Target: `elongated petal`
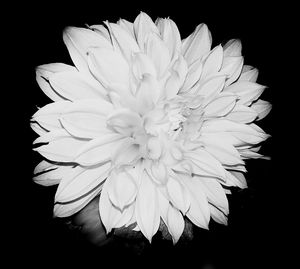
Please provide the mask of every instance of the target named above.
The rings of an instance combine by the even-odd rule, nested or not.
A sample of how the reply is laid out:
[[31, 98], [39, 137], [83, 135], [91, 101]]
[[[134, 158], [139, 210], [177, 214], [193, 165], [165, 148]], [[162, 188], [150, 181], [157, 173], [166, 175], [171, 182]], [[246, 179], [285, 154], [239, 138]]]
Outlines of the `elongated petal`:
[[237, 98], [237, 95], [233, 94], [224, 93], [220, 93], [218, 96], [209, 103], [208, 104], [205, 108], [205, 116], [209, 117], [211, 116], [218, 117], [223, 116], [229, 113], [235, 106]]
[[66, 27], [63, 33], [63, 38], [64, 42], [67, 47], [70, 54], [72, 60], [79, 71], [88, 74], [89, 70], [87, 62], [87, 53], [90, 47], [99, 48], [104, 48], [108, 49], [112, 47], [111, 43], [104, 37], [91, 30], [83, 28], [71, 27]]
[[242, 172], [236, 171], [230, 170], [232, 171], [226, 171], [226, 182], [227, 186], [236, 186], [243, 189], [246, 188], [247, 188], [247, 183], [244, 174]]
[[239, 56], [241, 56], [242, 45], [240, 40], [238, 39], [230, 39], [224, 46], [224, 57]]
[[60, 139], [59, 139], [49, 142], [49, 144], [45, 145], [39, 147], [34, 149], [34, 150], [38, 152], [46, 158], [53, 161], [66, 162], [70, 162], [74, 161], [78, 151], [88, 142], [80, 140], [79, 140], [72, 137], [65, 137]]
[[117, 47], [127, 60], [129, 61], [133, 52], [134, 53], [141, 51], [136, 41], [130, 33], [124, 29], [119, 25], [114, 23], [107, 23], [107, 25], [110, 31], [110, 33], [113, 39], [113, 43], [115, 47]]
[[224, 213], [214, 206], [210, 204], [209, 203], [210, 213], [213, 220], [220, 224], [227, 225], [228, 225], [228, 218]]
[[128, 64], [121, 54], [110, 49], [89, 48], [88, 58], [89, 68], [96, 79], [106, 87], [113, 84], [118, 84], [123, 85], [127, 89], [129, 86], [129, 68]]
[[228, 215], [229, 211], [229, 206], [227, 198], [222, 186], [221, 185], [217, 180], [210, 178], [195, 176], [194, 177], [194, 178], [199, 180], [203, 185], [203, 190], [205, 193], [209, 202], [220, 209], [224, 214]]
[[232, 56], [228, 57], [224, 57], [222, 65], [220, 72], [227, 75], [227, 79], [225, 83], [225, 86], [227, 86], [233, 83], [237, 80], [241, 73], [243, 65], [244, 59], [243, 57], [239, 56]]
[[183, 43], [182, 48], [182, 52], [189, 66], [191, 64], [196, 60], [200, 58], [200, 59], [210, 51], [211, 45], [212, 42], [210, 33], [206, 25], [207, 24], [201, 24], [196, 27], [196, 28], [194, 32], [187, 38], [185, 40]]
[[204, 150], [202, 149], [198, 149], [192, 152], [185, 153], [185, 158], [189, 159], [192, 161], [193, 167], [193, 173], [201, 175], [206, 175], [216, 177], [218, 177], [222, 179], [225, 178], [225, 170], [222, 166], [219, 161], [217, 161], [214, 157]]
[[94, 189], [94, 190], [83, 197], [79, 199], [69, 203], [56, 203], [54, 206], [54, 216], [58, 217], [62, 217], [62, 218], [71, 216], [78, 212], [82, 209], [92, 200], [98, 195], [102, 187], [103, 186], [99, 186], [99, 187]]
[[57, 73], [63, 72], [76, 71], [76, 67], [68, 65], [61, 63], [53, 63], [51, 64], [47, 64], [41, 65], [36, 68], [36, 79], [39, 86], [42, 90], [51, 100], [55, 101], [59, 101], [64, 100], [64, 98], [52, 88], [49, 82], [49, 77], [54, 74]]
[[134, 29], [134, 32], [138, 43], [142, 51], [144, 50], [145, 42], [148, 35], [152, 33], [159, 34], [159, 30], [158, 29], [152, 20], [146, 13], [142, 12], [136, 17], [136, 18], [133, 25]]
[[121, 27], [130, 34], [131, 34], [131, 35], [134, 39], [135, 37], [133, 26], [133, 23], [130, 22], [124, 19], [120, 19], [117, 23]]
[[201, 228], [208, 229], [208, 226], [210, 218], [210, 214], [209, 205], [205, 193], [204, 193], [202, 188], [203, 186], [199, 181], [188, 176], [183, 176], [182, 179], [187, 188], [188, 188], [190, 195], [191, 204], [189, 209], [187, 213], [187, 217], [196, 225]]
[[137, 223], [145, 237], [151, 242], [153, 236], [157, 231], [159, 227], [160, 219], [157, 190], [153, 183], [146, 172], [144, 172], [138, 192], [136, 203], [136, 215]]
[[184, 214], [188, 211], [190, 204], [189, 195], [184, 185], [181, 184], [179, 180], [171, 176], [168, 181], [167, 186], [166, 184], [168, 195], [169, 193], [171, 203]]
[[251, 102], [256, 100], [262, 93], [266, 87], [256, 83], [247, 81], [239, 81], [225, 88], [224, 91], [226, 91], [238, 94], [240, 98], [241, 99], [237, 102], [240, 104], [249, 105]]
[[242, 71], [241, 75], [239, 79], [239, 81], [245, 81], [256, 82], [258, 75], [258, 69], [257, 69], [253, 67], [248, 65], [244, 65]]
[[175, 54], [181, 50], [181, 40], [180, 33], [175, 23], [170, 19], [159, 19], [155, 22], [160, 32], [162, 39], [165, 43], [169, 50], [171, 57], [174, 57]]
[[[198, 94], [206, 98], [208, 98], [214, 96], [219, 93], [220, 93], [224, 86], [225, 80], [226, 77], [223, 75], [219, 75], [206, 80], [198, 89]], [[210, 100], [209, 98], [208, 100]]]
[[227, 119], [238, 122], [243, 123], [248, 123], [252, 122], [256, 119], [258, 115], [256, 111], [253, 109], [247, 106], [243, 105], [236, 105], [232, 111], [226, 116]]
[[92, 77], [76, 71], [77, 72], [62, 72], [56, 73], [50, 76], [49, 79], [51, 85], [60, 95], [69, 100], [74, 101], [72, 100], [91, 98], [106, 98], [107, 91], [103, 87], [101, 84]]
[[135, 141], [130, 137], [125, 138], [127, 139], [123, 139], [123, 142], [118, 145], [118, 147], [112, 155], [111, 159], [112, 159], [113, 164], [117, 166], [118, 167], [124, 165], [126, 165], [135, 164], [137, 160], [141, 158], [140, 150], [140, 146], [133, 142]]
[[169, 205], [167, 215], [167, 224], [168, 230], [172, 237], [173, 243], [176, 244], [181, 236], [184, 230], [185, 223], [182, 215], [179, 210], [174, 207], [171, 205]]
[[45, 129], [40, 125], [36, 122], [32, 122], [31, 121], [30, 126], [34, 132], [41, 136], [42, 135], [43, 135], [47, 132], [46, 129]]
[[160, 77], [164, 75], [164, 73], [169, 65], [171, 60], [170, 54], [168, 49], [162, 40], [155, 34], [149, 34], [147, 38], [146, 48], [146, 52], [148, 56], [153, 62], [157, 72], [158, 76]]
[[168, 179], [168, 171], [166, 166], [163, 162], [159, 161], [154, 162], [154, 160], [151, 164], [150, 170], [154, 181], [159, 184], [161, 184], [163, 185], [167, 183]]
[[72, 166], [59, 166], [51, 164], [51, 166], [46, 170], [39, 174], [34, 177], [33, 178], [34, 182], [41, 185], [46, 186], [50, 186], [54, 185], [59, 184], [63, 177], [64, 177], [69, 173], [71, 173], [71, 170], [74, 169]]
[[183, 85], [180, 91], [181, 92], [186, 92], [192, 88], [199, 80], [202, 73], [203, 64], [201, 60], [202, 59], [199, 59], [195, 61], [189, 66], [187, 75]]
[[221, 45], [218, 45], [211, 51], [204, 63], [202, 72], [201, 76], [201, 80], [202, 79], [209, 77], [211, 75], [213, 75], [219, 71], [222, 65], [223, 61], [223, 49]]
[[59, 185], [55, 195], [55, 201], [61, 203], [72, 202], [70, 201], [76, 200], [90, 192], [91, 192], [96, 188], [98, 188], [107, 177], [111, 164], [107, 163], [96, 167], [87, 169], [79, 166], [75, 167], [69, 174], [64, 177]]
[[122, 217], [122, 212], [118, 208], [114, 207], [109, 198], [108, 191], [110, 181], [109, 177], [104, 184], [103, 188], [102, 189], [99, 201], [99, 207], [100, 217], [103, 224], [105, 228], [107, 233], [110, 233], [112, 229], [116, 226], [121, 219]]
[[234, 146], [226, 141], [222, 140], [221, 137], [219, 139], [215, 139], [217, 138], [210, 135], [202, 135], [200, 141], [203, 142], [206, 151], [207, 151], [223, 164], [232, 165], [241, 164], [245, 163], [241, 160], [241, 158], [239, 153]]
[[251, 108], [256, 111], [258, 118], [257, 116], [257, 120], [260, 120], [264, 118], [268, 115], [272, 108], [272, 105], [268, 102], [260, 99], [251, 105]]
[[121, 135], [114, 133], [110, 134], [104, 135], [89, 142], [84, 145], [80, 150], [75, 153], [77, 153], [74, 159], [74, 161], [84, 166], [90, 166], [94, 165], [111, 160], [112, 155], [114, 152], [123, 141], [124, 138]]
[[117, 172], [112, 174], [111, 176], [110, 183], [108, 189], [108, 194], [110, 199], [114, 206], [118, 208], [122, 211], [125, 209], [123, 208], [131, 203], [132, 203], [136, 196], [137, 192], [137, 190], [134, 179], [132, 178], [130, 174], [125, 171], [121, 171], [123, 172]]

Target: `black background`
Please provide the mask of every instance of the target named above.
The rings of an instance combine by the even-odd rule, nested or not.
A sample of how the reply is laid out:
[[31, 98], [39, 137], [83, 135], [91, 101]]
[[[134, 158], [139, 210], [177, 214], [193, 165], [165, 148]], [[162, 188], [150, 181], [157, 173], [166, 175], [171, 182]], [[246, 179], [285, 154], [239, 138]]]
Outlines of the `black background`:
[[[41, 267], [50, 264], [58, 267], [62, 262], [69, 268], [82, 263], [86, 268], [91, 265], [103, 266], [107, 264], [133, 264], [144, 266], [144, 262], [159, 265], [162, 261], [176, 263], [195, 263], [199, 269], [209, 265], [214, 268], [275, 268], [283, 258], [284, 224], [289, 217], [286, 206], [283, 201], [283, 194], [288, 192], [289, 184], [280, 184], [288, 177], [280, 170], [283, 144], [281, 140], [281, 123], [287, 124], [287, 120], [283, 118], [282, 93], [286, 91], [281, 81], [282, 67], [281, 60], [290, 52], [285, 48], [288, 37], [283, 37], [286, 27], [283, 15], [287, 13], [283, 7], [274, 5], [265, 7], [261, 3], [247, 2], [237, 5], [231, 2], [206, 4], [199, 2], [182, 1], [178, 3], [136, 4], [132, 3], [102, 2], [95, 3], [87, 2], [65, 4], [49, 2], [42, 2], [37, 5], [19, 5], [17, 10], [10, 11], [17, 25], [10, 25], [11, 35], [10, 41], [12, 45], [15, 58], [11, 70], [15, 73], [13, 84], [17, 91], [14, 97], [16, 114], [12, 116], [18, 121], [16, 138], [14, 142], [18, 151], [14, 153], [13, 170], [14, 178], [13, 185], [15, 203], [10, 203], [12, 220], [9, 216], [6, 226], [13, 227], [12, 237], [9, 233], [11, 252], [15, 261]], [[233, 38], [241, 38], [245, 63], [257, 67], [260, 72], [258, 83], [269, 86], [261, 98], [273, 102], [273, 109], [269, 116], [257, 124], [273, 136], [263, 144], [262, 153], [272, 157], [272, 161], [260, 160], [252, 160], [247, 163], [247, 177], [249, 188], [242, 191], [235, 191], [230, 200], [229, 226], [225, 227], [211, 222], [210, 232], [200, 230], [196, 232], [195, 242], [188, 246], [165, 246], [155, 243], [140, 257], [128, 256], [118, 250], [96, 249], [73, 237], [67, 229], [58, 222], [52, 219], [52, 205], [55, 188], [45, 188], [32, 183], [32, 171], [41, 158], [31, 150], [33, 141], [36, 136], [29, 126], [30, 118], [37, 108], [47, 104], [48, 100], [35, 82], [35, 67], [41, 64], [56, 62], [72, 64], [62, 39], [62, 32], [65, 26], [79, 26], [98, 24], [105, 20], [114, 22], [121, 18], [133, 21], [141, 10], [149, 14], [154, 20], [158, 17], [169, 17], [175, 21], [183, 38], [189, 35], [199, 23], [206, 22], [212, 34], [214, 46]]]

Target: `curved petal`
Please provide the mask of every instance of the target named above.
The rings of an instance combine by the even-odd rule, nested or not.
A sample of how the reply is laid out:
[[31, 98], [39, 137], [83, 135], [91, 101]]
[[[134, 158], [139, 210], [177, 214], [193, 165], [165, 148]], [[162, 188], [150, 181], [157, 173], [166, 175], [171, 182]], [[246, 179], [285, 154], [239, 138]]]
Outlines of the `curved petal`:
[[146, 13], [142, 12], [136, 17], [136, 18], [133, 24], [135, 36], [140, 47], [142, 51], [144, 51], [146, 39], [148, 35], [152, 33], [159, 34], [159, 30], [158, 29], [152, 20]]
[[203, 71], [202, 69], [201, 79], [204, 79], [212, 75], [215, 75], [220, 69], [222, 65], [223, 61], [223, 49], [221, 45], [218, 45], [213, 49], [207, 57], [203, 65]]
[[187, 217], [196, 225], [201, 228], [208, 229], [208, 226], [210, 218], [210, 214], [209, 205], [205, 193], [203, 192], [202, 185], [199, 181], [189, 176], [183, 175], [182, 178], [183, 182], [188, 189], [189, 191], [191, 204], [189, 209], [187, 213]]
[[208, 103], [204, 109], [204, 115], [208, 117], [212, 117], [210, 116], [217, 117], [224, 116], [230, 112], [235, 106], [237, 98], [237, 95], [228, 93], [221, 93], [215, 97], [212, 101]]
[[203, 188], [202, 188], [206, 195], [209, 202], [220, 209], [224, 214], [228, 215], [229, 211], [229, 206], [227, 198], [223, 188], [219, 182], [217, 180], [210, 178], [195, 176], [194, 177], [194, 178], [199, 180], [203, 186]]
[[169, 195], [171, 203], [184, 214], [188, 211], [190, 204], [189, 195], [184, 185], [181, 184], [179, 180], [176, 179], [172, 176], [170, 176], [168, 181], [166, 185], [168, 195]]
[[123, 211], [125, 207], [133, 202], [135, 198], [137, 193], [137, 189], [135, 183], [135, 182], [131, 175], [125, 171], [120, 171], [122, 172], [116, 172], [110, 175], [110, 183], [108, 187], [108, 194], [111, 201], [113, 205], [120, 209], [122, 211]]
[[239, 81], [245, 81], [256, 82], [258, 75], [258, 69], [257, 69], [253, 67], [248, 65], [244, 65], [242, 69], [242, 72], [239, 78]]
[[101, 193], [99, 201], [99, 207], [100, 217], [103, 224], [105, 228], [107, 233], [110, 233], [112, 229], [113, 228], [118, 224], [122, 217], [122, 212], [118, 208], [114, 207], [109, 198], [108, 191], [109, 186], [110, 182], [109, 177], [108, 180], [105, 182], [103, 187]]
[[50, 143], [39, 147], [32, 150], [39, 152], [42, 156], [52, 161], [59, 162], [73, 162], [76, 156], [78, 151], [87, 143], [87, 141], [79, 140], [72, 137], [63, 137], [63, 138], [48, 142]]
[[187, 61], [188, 65], [190, 65], [195, 61], [200, 58], [200, 59], [210, 51], [211, 47], [212, 40], [211, 39], [211, 35], [206, 24], [201, 24], [197, 26], [195, 30], [190, 36], [185, 39], [182, 45], [182, 53]]
[[226, 116], [227, 119], [241, 123], [248, 123], [252, 122], [256, 119], [258, 115], [256, 111], [253, 109], [247, 106], [243, 105], [236, 105], [232, 111]]
[[223, 164], [229, 165], [244, 164], [244, 163], [241, 158], [239, 153], [233, 145], [229, 143], [221, 137], [217, 138], [210, 135], [202, 135], [200, 139], [201, 142], [203, 142], [206, 151], [207, 151], [213, 156], [217, 159]]
[[55, 197], [55, 202], [60, 203], [69, 203], [75, 200], [77, 200], [91, 192], [95, 189], [99, 187], [107, 177], [111, 166], [110, 162], [104, 164], [97, 167], [87, 169], [79, 166], [75, 167], [68, 175], [64, 176], [59, 185], [56, 192]]
[[36, 67], [36, 79], [39, 86], [42, 90], [51, 100], [55, 101], [59, 101], [64, 100], [64, 98], [52, 88], [49, 82], [49, 77], [54, 74], [56, 73], [70, 71], [76, 71], [76, 67], [61, 63], [52, 63], [50, 64], [46, 64]]
[[157, 34], [151, 33], [147, 36], [146, 48], [145, 51], [148, 56], [152, 61], [153, 62], [157, 72], [159, 78], [163, 76], [167, 69], [171, 61], [171, 59], [170, 54], [168, 49], [164, 43], [159, 37]]
[[166, 224], [168, 228], [168, 230], [172, 237], [173, 243], [174, 244], [176, 244], [181, 236], [184, 230], [185, 223], [182, 215], [179, 210], [174, 207], [171, 205], [169, 205], [167, 213], [167, 222]]
[[91, 30], [83, 28], [71, 27], [66, 27], [63, 33], [63, 38], [65, 45], [66, 45], [72, 60], [75, 65], [80, 72], [84, 73], [89, 74], [89, 70], [87, 62], [87, 53], [90, 47], [97, 48], [104, 48], [108, 49], [113, 48], [111, 44], [106, 38]]
[[72, 101], [80, 99], [95, 98], [102, 98], [106, 99], [107, 92], [99, 82], [89, 75], [84, 74], [76, 71], [77, 72], [62, 72], [56, 73], [50, 76], [49, 79], [51, 86], [62, 96], [67, 99]]
[[124, 56], [127, 61], [130, 61], [132, 53], [135, 53], [140, 51], [140, 49], [136, 41], [130, 33], [124, 29], [119, 25], [114, 23], [106, 23], [107, 26], [113, 39], [113, 42], [114, 46], [118, 48], [119, 50]]
[[161, 18], [156, 21], [156, 24], [160, 32], [162, 39], [165, 43], [169, 50], [171, 57], [174, 57], [176, 53], [180, 52], [181, 48], [181, 40], [180, 33], [175, 23], [170, 19], [161, 19]]
[[84, 166], [91, 166], [111, 160], [111, 158], [115, 151], [123, 141], [125, 138], [121, 135], [114, 133], [104, 135], [88, 142], [78, 151], [74, 159], [74, 161]]
[[213, 220], [220, 224], [227, 225], [228, 225], [228, 218], [224, 213], [214, 206], [210, 204], [209, 203], [210, 213]]
[[158, 199], [157, 190], [149, 176], [146, 171], [144, 171], [139, 188], [137, 196], [136, 205], [136, 210], [135, 212], [137, 223], [145, 237], [151, 242], [153, 236], [157, 231], [159, 227], [160, 219]]
[[109, 87], [110, 85], [117, 84], [124, 86], [127, 90], [129, 86], [129, 66], [128, 64], [121, 54], [111, 49], [95, 48], [90, 48], [88, 54], [88, 61], [89, 67], [92, 73], [99, 82], [106, 87]]
[[[43, 169], [39, 174], [33, 177], [33, 181], [38, 184], [45, 186], [50, 186], [55, 185], [60, 183], [63, 177], [72, 172], [71, 171], [75, 168], [72, 166], [60, 166], [47, 163], [51, 165], [47, 169]], [[44, 161], [42, 161], [46, 163], [48, 162]]]
[[230, 39], [224, 46], [224, 57], [230, 57], [235, 56], [233, 57], [240, 56], [241, 56], [242, 46], [241, 41], [238, 39]]
[[251, 105], [251, 108], [256, 111], [257, 115], [258, 115], [257, 120], [260, 120], [264, 118], [268, 115], [272, 108], [272, 105], [268, 102], [260, 99]]

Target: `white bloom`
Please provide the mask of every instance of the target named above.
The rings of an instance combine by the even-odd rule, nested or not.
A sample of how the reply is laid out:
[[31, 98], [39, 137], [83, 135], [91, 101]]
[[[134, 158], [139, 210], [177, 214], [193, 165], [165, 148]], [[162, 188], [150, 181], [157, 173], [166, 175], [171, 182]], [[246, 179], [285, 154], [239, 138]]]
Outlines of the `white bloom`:
[[38, 110], [32, 117], [32, 127], [39, 135], [35, 142], [41, 145], [34, 149], [46, 158], [35, 169], [35, 182], [44, 185], [59, 184], [55, 198], [54, 214], [59, 217], [69, 216], [79, 211], [101, 192], [99, 208], [101, 219], [107, 231], [137, 222], [135, 230], [140, 230], [149, 241], [158, 230], [161, 217], [176, 243], [184, 230], [184, 215], [196, 225], [208, 229], [210, 216], [217, 222], [226, 224], [229, 209], [224, 187], [237, 186], [241, 188], [248, 187], [244, 176], [245, 168], [244, 159], [261, 157], [257, 145], [269, 136], [253, 122], [266, 116], [272, 107], [269, 103], [258, 99], [265, 87], [256, 83], [257, 70], [243, 64], [240, 40], [230, 40], [223, 48], [220, 44], [212, 49], [211, 34], [205, 24], [200, 24], [191, 35], [182, 40], [176, 25], [171, 19], [159, 19], [154, 23], [147, 14], [141, 13], [132, 24], [124, 19], [117, 22], [91, 26], [87, 29], [72, 27], [65, 28], [63, 38], [75, 67], [60, 63], [46, 64], [36, 68], [37, 82], [46, 95], [54, 101]]

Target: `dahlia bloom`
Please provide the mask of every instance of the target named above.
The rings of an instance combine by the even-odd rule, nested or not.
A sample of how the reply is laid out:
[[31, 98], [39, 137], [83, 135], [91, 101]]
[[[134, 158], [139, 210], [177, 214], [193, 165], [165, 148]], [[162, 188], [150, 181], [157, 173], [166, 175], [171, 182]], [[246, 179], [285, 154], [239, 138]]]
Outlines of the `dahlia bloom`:
[[40, 88], [53, 102], [41, 108], [33, 115], [31, 125], [39, 136], [34, 142], [37, 146], [33, 149], [46, 158], [38, 164], [35, 170], [35, 182], [46, 186], [58, 184], [53, 214], [58, 217], [71, 216], [86, 206], [93, 198], [101, 193], [99, 204], [100, 218], [108, 234], [112, 229], [135, 224], [134, 230], [139, 231], [150, 241], [159, 228], [160, 221], [164, 222], [174, 242], [178, 241], [184, 229], [185, 217], [197, 226], [207, 230], [210, 218], [219, 223], [227, 224], [228, 208], [227, 194], [232, 186], [246, 188], [245, 171], [245, 159], [265, 157], [258, 153], [260, 143], [269, 137], [255, 122], [265, 117], [271, 109], [271, 103], [258, 99], [266, 87], [256, 83], [258, 70], [243, 63], [240, 40], [231, 40], [225, 44], [212, 48], [211, 34], [205, 24], [200, 24], [189, 37], [182, 39], [175, 23], [170, 19], [157, 19], [155, 24], [147, 14], [141, 12], [133, 23], [121, 19], [116, 23], [106, 22], [102, 25], [93, 25], [86, 28], [68, 27], [64, 30], [63, 39], [75, 66], [59, 63], [47, 64], [36, 67], [36, 77]]

